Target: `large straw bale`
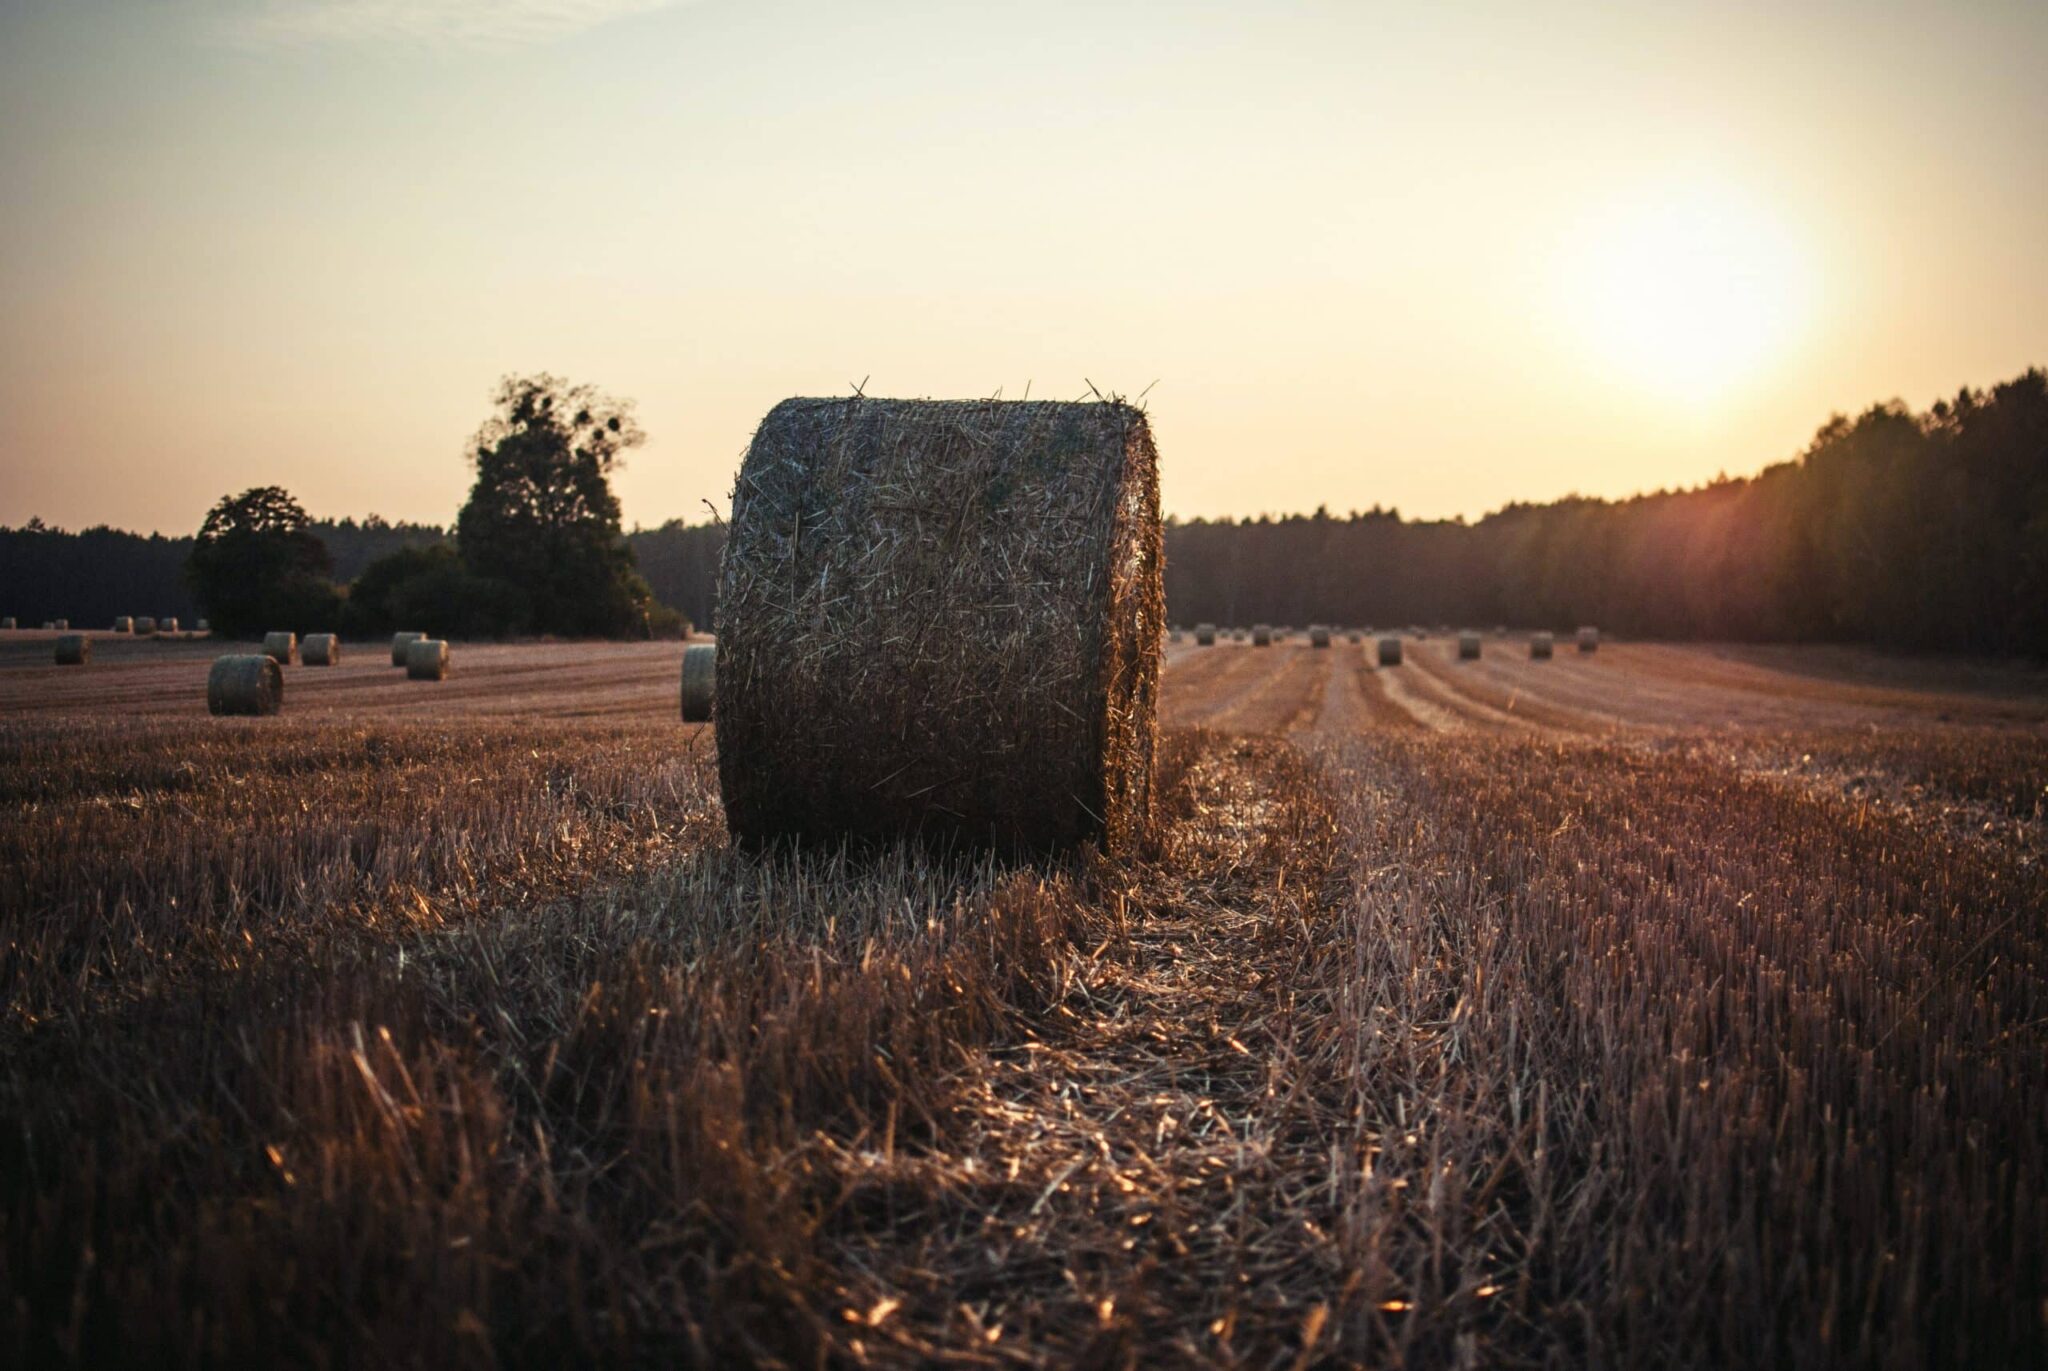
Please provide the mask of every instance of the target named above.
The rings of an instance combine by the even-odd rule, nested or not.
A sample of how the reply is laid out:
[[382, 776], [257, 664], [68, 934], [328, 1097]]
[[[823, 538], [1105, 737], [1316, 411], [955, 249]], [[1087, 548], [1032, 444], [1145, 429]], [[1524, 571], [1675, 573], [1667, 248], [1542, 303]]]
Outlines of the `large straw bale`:
[[1144, 413], [1122, 403], [893, 401], [792, 399], [774, 407], [755, 434], [737, 481], [721, 575], [716, 714], [721, 780], [729, 829], [747, 843], [786, 837], [867, 840], [905, 834], [1019, 851], [1057, 849], [1096, 840], [1111, 852], [1127, 850], [1147, 831], [1164, 604], [1156, 454]]
[[1328, 649], [1331, 645], [1332, 637], [1331, 630], [1326, 626], [1316, 625], [1309, 628], [1311, 647]]
[[294, 632], [276, 631], [265, 634], [262, 645], [263, 653], [277, 661], [281, 665], [292, 665], [297, 657], [298, 643]]
[[1404, 647], [1402, 638], [1397, 635], [1387, 635], [1379, 638], [1377, 645], [1377, 662], [1380, 667], [1397, 666], [1403, 664]]
[[156, 631], [161, 634], [170, 635], [177, 635], [180, 631], [179, 620], [175, 617], [166, 617], [158, 620]]
[[391, 646], [391, 664], [396, 667], [403, 667], [407, 665], [406, 652], [411, 643], [423, 640], [427, 636], [424, 632], [402, 631], [394, 634]]
[[1478, 660], [1481, 656], [1482, 639], [1478, 631], [1460, 631], [1458, 638], [1458, 656], [1460, 660]]
[[281, 708], [284, 685], [284, 675], [279, 660], [265, 653], [223, 655], [213, 663], [208, 676], [207, 699], [209, 714], [266, 716], [277, 714]]
[[137, 616], [133, 622], [133, 632], [138, 636], [154, 635], [157, 630], [157, 622], [155, 618], [148, 616]]
[[713, 718], [716, 696], [716, 646], [712, 644], [687, 645], [682, 659], [680, 697], [682, 719], [686, 722], [703, 722]]
[[1529, 646], [1531, 658], [1537, 660], [1548, 660], [1552, 658], [1554, 647], [1554, 635], [1547, 631], [1532, 633]]
[[308, 634], [301, 644], [301, 659], [303, 664], [310, 666], [333, 666], [340, 664], [342, 649], [341, 640], [333, 633]]
[[67, 633], [58, 637], [54, 644], [54, 660], [57, 665], [84, 665], [90, 662], [93, 644], [87, 635], [80, 633]]
[[449, 671], [450, 657], [449, 645], [445, 640], [421, 638], [412, 642], [406, 647], [406, 668], [408, 679], [440, 681], [445, 679]]
[[114, 618], [112, 626], [113, 633], [132, 634], [134, 630], [134, 620], [132, 616], [121, 615]]
[[1582, 653], [1592, 653], [1598, 650], [1600, 639], [1599, 629], [1594, 626], [1580, 626], [1576, 632], [1576, 642], [1577, 650]]
[[1251, 641], [1253, 646], [1258, 647], [1270, 646], [1273, 640], [1273, 630], [1269, 625], [1257, 624], [1252, 629]]

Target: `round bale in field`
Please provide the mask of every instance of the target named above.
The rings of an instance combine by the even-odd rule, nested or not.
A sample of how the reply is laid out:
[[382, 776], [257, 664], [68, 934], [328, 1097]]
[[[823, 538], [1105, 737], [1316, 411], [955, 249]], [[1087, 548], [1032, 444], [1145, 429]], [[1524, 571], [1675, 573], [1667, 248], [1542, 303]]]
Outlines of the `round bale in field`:
[[1201, 646], [1213, 646], [1217, 639], [1217, 627], [1211, 623], [1202, 623], [1195, 626], [1195, 642]]
[[1600, 637], [1598, 628], [1593, 626], [1582, 626], [1577, 629], [1576, 638], [1577, 650], [1582, 653], [1593, 653], [1598, 649]]
[[1258, 624], [1253, 626], [1251, 639], [1252, 645], [1256, 647], [1271, 646], [1273, 631], [1269, 625]]
[[296, 660], [298, 645], [295, 633], [282, 631], [266, 633], [262, 645], [262, 652], [282, 665], [290, 665]]
[[308, 634], [301, 644], [301, 661], [306, 666], [331, 666], [339, 664], [341, 657], [341, 645], [338, 635], [330, 633]]
[[703, 722], [712, 718], [716, 696], [716, 646], [711, 644], [687, 645], [682, 659], [680, 699], [682, 720], [686, 722]]
[[411, 643], [423, 640], [427, 635], [421, 632], [403, 631], [394, 634], [391, 647], [391, 664], [396, 667], [403, 667], [407, 665], [407, 650]]
[[84, 634], [65, 634], [55, 639], [54, 650], [55, 665], [84, 665], [90, 662], [92, 650], [91, 640]]
[[1482, 642], [1481, 635], [1475, 631], [1462, 631], [1458, 636], [1458, 656], [1460, 660], [1480, 660]]
[[281, 707], [285, 679], [280, 663], [272, 656], [260, 652], [222, 656], [216, 659], [209, 672], [207, 688], [208, 712], [213, 715], [264, 716], [277, 714]]
[[196, 631], [203, 634], [210, 633], [210, 624], [208, 619], [201, 618], [196, 621], [195, 627]]
[[179, 620], [175, 617], [167, 617], [158, 620], [157, 632], [162, 634], [173, 635], [180, 633]]
[[406, 650], [406, 669], [409, 680], [443, 681], [448, 673], [450, 656], [448, 643], [444, 640], [421, 638], [410, 643]]
[[1312, 647], [1326, 649], [1330, 647], [1332, 638], [1331, 630], [1327, 627], [1318, 625], [1310, 627], [1309, 634]]
[[15, 616], [0, 617], [0, 631], [17, 631], [17, 620]]
[[1554, 639], [1552, 632], [1544, 631], [1532, 634], [1529, 645], [1530, 657], [1535, 660], [1549, 660], [1553, 657]]
[[716, 712], [721, 783], [729, 829], [745, 843], [784, 838], [868, 841], [902, 835], [1016, 851], [1050, 851], [1096, 840], [1109, 852], [1127, 851], [1148, 831], [1164, 601], [1156, 452], [1144, 413], [1121, 402], [896, 401], [856, 398], [785, 400], [755, 432], [736, 485], [720, 584]]
[[137, 616], [133, 622], [133, 632], [138, 636], [144, 636], [153, 635], [157, 629], [157, 623], [153, 617], [145, 616]]
[[51, 627], [59, 631], [69, 631], [69, 625], [68, 618], [59, 618], [52, 621]]
[[117, 633], [133, 634], [134, 623], [133, 616], [115, 616], [111, 630]]
[[1401, 637], [1394, 635], [1379, 637], [1377, 645], [1377, 664], [1382, 667], [1402, 665], [1403, 660], [1404, 646]]

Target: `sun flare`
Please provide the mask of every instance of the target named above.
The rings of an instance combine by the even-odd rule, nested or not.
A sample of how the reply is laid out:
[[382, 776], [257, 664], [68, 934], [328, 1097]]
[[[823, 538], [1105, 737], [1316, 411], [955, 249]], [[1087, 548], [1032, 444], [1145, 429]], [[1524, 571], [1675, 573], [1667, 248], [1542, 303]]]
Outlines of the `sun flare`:
[[1812, 275], [1799, 242], [1779, 218], [1749, 196], [1723, 189], [1697, 187], [1646, 194], [1612, 205], [1583, 224], [1564, 253], [1563, 306], [1592, 365], [1665, 400], [1709, 403], [1760, 377], [1795, 351], [1808, 316]]

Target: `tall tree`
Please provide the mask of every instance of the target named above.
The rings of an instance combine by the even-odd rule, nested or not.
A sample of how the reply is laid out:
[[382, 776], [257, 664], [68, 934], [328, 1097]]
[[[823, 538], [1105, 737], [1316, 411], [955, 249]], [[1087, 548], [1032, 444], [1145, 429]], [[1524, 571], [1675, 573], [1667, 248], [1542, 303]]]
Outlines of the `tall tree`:
[[282, 487], [266, 486], [222, 498], [208, 513], [186, 563], [186, 578], [217, 632], [243, 634], [279, 629], [303, 632], [335, 628], [340, 596], [328, 578], [331, 563], [325, 544], [312, 532], [306, 511]]
[[458, 519], [457, 540], [464, 561], [476, 575], [506, 582], [523, 593], [532, 615], [531, 630], [547, 633], [616, 636], [645, 631], [651, 594], [621, 533], [619, 505], [608, 482], [624, 451], [645, 441], [627, 402], [544, 373], [502, 380], [495, 399], [496, 412], [479, 431], [471, 447], [476, 480]]

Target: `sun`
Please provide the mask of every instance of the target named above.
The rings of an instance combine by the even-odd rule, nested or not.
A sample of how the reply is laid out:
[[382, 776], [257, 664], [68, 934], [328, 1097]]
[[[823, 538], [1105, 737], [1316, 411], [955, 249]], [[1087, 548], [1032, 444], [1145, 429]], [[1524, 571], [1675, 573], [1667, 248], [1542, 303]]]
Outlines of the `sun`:
[[1759, 378], [1795, 351], [1807, 320], [1813, 278], [1798, 240], [1767, 204], [1726, 187], [1690, 186], [1640, 192], [1606, 206], [1582, 222], [1563, 251], [1562, 307], [1590, 364], [1608, 376], [1668, 400], [1711, 404]]

